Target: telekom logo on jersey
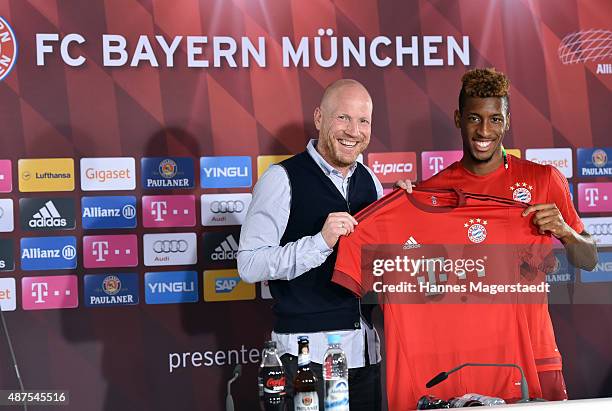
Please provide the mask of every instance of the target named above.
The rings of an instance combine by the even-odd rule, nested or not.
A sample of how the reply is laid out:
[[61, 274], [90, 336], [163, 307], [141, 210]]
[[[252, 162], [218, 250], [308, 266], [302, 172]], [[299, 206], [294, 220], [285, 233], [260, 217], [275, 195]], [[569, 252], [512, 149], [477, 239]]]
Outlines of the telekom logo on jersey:
[[143, 196], [143, 227], [192, 227], [196, 225], [195, 199], [195, 195], [173, 195], [169, 196]]

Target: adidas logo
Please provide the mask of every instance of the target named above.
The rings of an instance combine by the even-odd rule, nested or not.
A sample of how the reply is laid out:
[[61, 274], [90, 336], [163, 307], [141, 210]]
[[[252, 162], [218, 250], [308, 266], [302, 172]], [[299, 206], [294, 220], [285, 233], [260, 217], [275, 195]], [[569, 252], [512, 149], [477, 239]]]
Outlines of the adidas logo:
[[230, 235], [226, 237], [224, 241], [217, 247], [215, 249], [211, 256], [211, 259], [217, 261], [231, 260], [237, 258], [238, 244], [231, 233]]
[[421, 247], [421, 245], [413, 238], [415, 237], [410, 236], [410, 237], [404, 244], [403, 249], [412, 249]]
[[63, 218], [51, 200], [45, 203], [45, 205], [28, 221], [28, 225], [33, 228], [54, 227], [67, 227], [67, 221]]

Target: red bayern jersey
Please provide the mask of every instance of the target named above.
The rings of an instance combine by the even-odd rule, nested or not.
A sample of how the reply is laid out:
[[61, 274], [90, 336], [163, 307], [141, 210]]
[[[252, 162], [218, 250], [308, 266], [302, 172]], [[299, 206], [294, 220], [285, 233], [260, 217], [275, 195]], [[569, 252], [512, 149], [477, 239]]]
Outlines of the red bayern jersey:
[[[529, 384], [531, 397], [542, 397], [525, 312], [516, 304], [387, 304], [383, 305], [385, 331], [388, 403], [390, 410], [415, 409], [419, 397], [427, 394], [447, 398], [473, 392], [509, 399], [520, 398], [520, 373], [514, 368], [465, 368], [431, 389], [426, 389], [424, 384], [437, 374], [466, 362], [515, 363], [523, 367]], [[403, 245], [408, 244], [549, 244], [551, 238], [539, 235], [527, 218], [520, 217], [525, 205], [521, 203], [484, 196], [473, 196], [466, 194], [467, 201], [460, 205], [456, 193], [437, 190], [422, 191], [416, 190], [410, 195], [401, 190], [396, 190], [360, 212], [355, 216], [359, 222], [354, 232], [340, 240], [333, 281], [360, 295], [367, 291], [372, 279], [362, 269], [362, 247], [371, 244]]]
[[451, 188], [455, 187], [467, 192], [484, 194], [511, 199], [528, 204], [555, 203], [560, 211], [566, 223], [578, 233], [584, 232], [584, 227], [578, 215], [572, 202], [567, 180], [558, 169], [550, 165], [542, 165], [510, 155], [507, 155], [508, 169], [502, 164], [498, 169], [487, 175], [475, 175], [463, 167], [460, 162], [456, 162], [429, 179], [418, 184], [422, 188]]
[[[468, 192], [479, 193], [508, 198], [530, 204], [552, 203], [556, 204], [567, 224], [580, 234], [584, 230], [584, 226], [577, 213], [571, 199], [567, 179], [553, 166], [539, 164], [508, 155], [508, 170], [502, 165], [492, 173], [485, 175], [476, 175], [465, 169], [460, 162], [455, 162], [447, 168], [429, 179], [418, 185], [423, 188], [445, 188], [456, 187]], [[539, 371], [562, 370], [561, 356], [556, 343], [551, 319], [546, 305], [525, 307], [530, 325], [531, 339], [537, 362]]]

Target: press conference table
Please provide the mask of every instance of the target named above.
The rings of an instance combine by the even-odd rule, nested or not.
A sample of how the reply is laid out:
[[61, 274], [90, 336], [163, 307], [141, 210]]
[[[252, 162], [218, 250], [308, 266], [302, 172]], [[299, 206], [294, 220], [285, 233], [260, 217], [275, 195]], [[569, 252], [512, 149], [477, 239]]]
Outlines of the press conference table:
[[543, 410], [576, 410], [612, 410], [612, 398], [603, 398], [599, 399], [572, 400], [566, 401], [542, 402], [537, 402], [522, 404], [514, 404], [498, 406], [494, 407], [495, 409], [528, 410], [538, 411]]

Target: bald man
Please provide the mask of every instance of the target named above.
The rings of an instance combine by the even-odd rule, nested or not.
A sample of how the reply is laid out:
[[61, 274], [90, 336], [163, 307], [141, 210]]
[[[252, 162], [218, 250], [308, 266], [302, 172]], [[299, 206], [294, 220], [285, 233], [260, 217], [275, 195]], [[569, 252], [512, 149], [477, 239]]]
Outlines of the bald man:
[[314, 111], [314, 120], [319, 140], [310, 140], [305, 151], [269, 168], [258, 181], [253, 191], [253, 198], [241, 231], [238, 258], [238, 272], [244, 281], [252, 283], [267, 280], [274, 300], [274, 328], [272, 339], [276, 342], [287, 376], [288, 410], [293, 410], [293, 394], [292, 383], [297, 368], [298, 336], [309, 336], [311, 367], [318, 378], [319, 409], [323, 411], [323, 396], [322, 363], [328, 345], [326, 336], [332, 332], [341, 336], [341, 345], [346, 354], [349, 368], [349, 397], [351, 410], [379, 410], [381, 398], [379, 338], [371, 322], [371, 306], [364, 306], [347, 290], [330, 282], [336, 258], [336, 245], [339, 238], [352, 232], [357, 222], [352, 216], [382, 196], [382, 186], [372, 171], [356, 160], [369, 144], [372, 118], [372, 100], [364, 86], [355, 80], [343, 79], [333, 83], [325, 91], [320, 104]]

